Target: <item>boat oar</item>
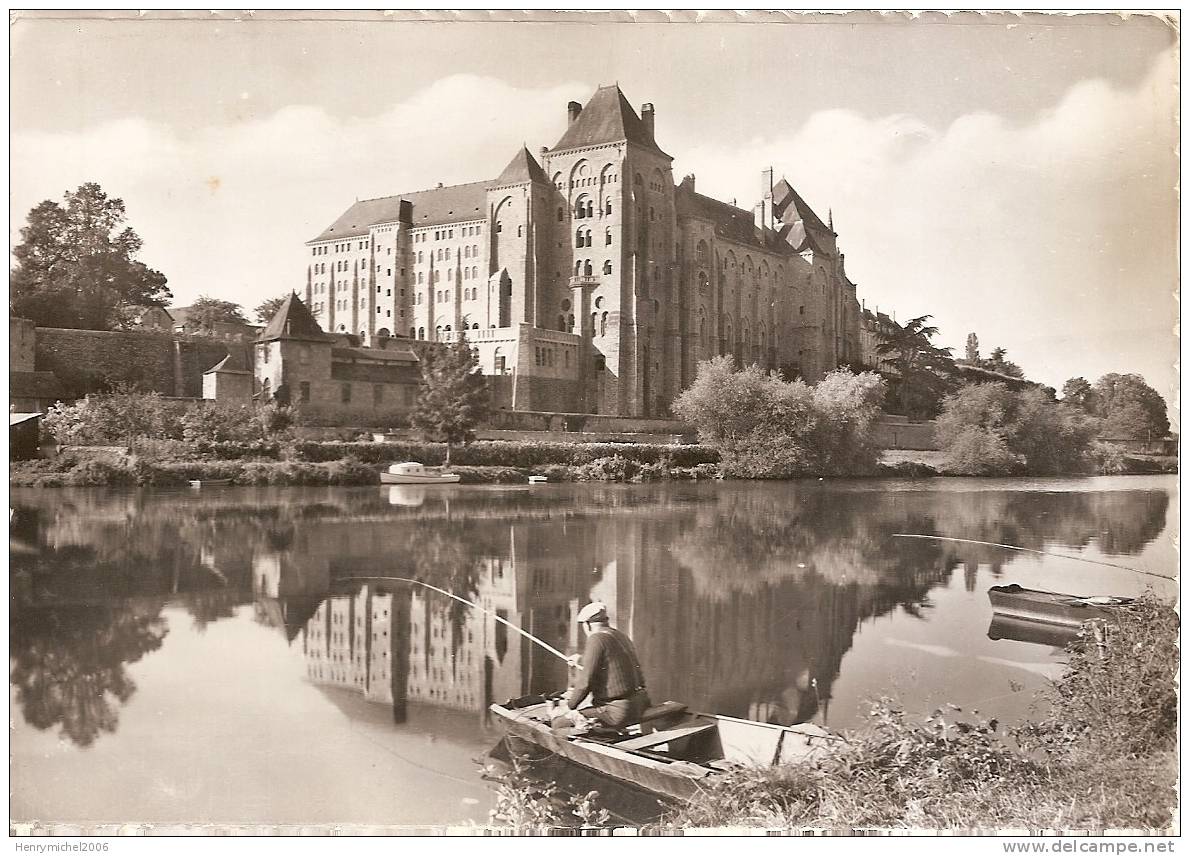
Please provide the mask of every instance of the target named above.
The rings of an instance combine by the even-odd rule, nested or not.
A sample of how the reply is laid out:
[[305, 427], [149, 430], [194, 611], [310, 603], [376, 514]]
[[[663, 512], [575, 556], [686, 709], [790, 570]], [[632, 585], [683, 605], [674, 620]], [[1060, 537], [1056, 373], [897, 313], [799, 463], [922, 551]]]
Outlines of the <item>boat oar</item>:
[[894, 533], [892, 537], [955, 542], [998, 547], [1010, 550], [1032, 553], [1121, 569], [1141, 574], [1177, 582], [1176, 578], [1161, 574], [1131, 567], [1087, 558], [1004, 544], [968, 539], [919, 534]]
[[441, 588], [415, 579], [390, 576], [354, 576], [338, 578], [339, 582], [379, 580], [404, 582], [422, 586], [437, 592], [489, 615], [496, 620], [578, 669], [582, 669], [582, 666], [574, 662], [564, 654], [552, 646], [491, 611]]

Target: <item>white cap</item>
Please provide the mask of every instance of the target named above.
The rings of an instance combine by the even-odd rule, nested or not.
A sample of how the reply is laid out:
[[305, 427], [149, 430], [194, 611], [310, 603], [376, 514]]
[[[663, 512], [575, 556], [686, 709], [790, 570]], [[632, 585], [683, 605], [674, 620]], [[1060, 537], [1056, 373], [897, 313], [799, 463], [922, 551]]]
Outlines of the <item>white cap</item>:
[[579, 612], [576, 619], [580, 623], [589, 622], [599, 620], [607, 621], [607, 608], [605, 604], [599, 601], [593, 601], [582, 608]]

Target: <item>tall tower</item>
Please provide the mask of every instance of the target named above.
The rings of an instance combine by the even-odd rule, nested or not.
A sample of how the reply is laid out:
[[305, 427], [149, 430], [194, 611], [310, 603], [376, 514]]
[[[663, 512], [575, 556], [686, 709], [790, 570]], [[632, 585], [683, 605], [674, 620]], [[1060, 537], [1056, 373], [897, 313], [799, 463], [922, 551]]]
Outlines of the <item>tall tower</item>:
[[673, 199], [672, 158], [658, 147], [654, 137], [654, 109], [646, 103], [638, 116], [617, 85], [600, 87], [585, 106], [572, 102], [567, 106], [568, 127], [557, 143], [544, 153], [544, 170], [556, 192], [554, 225], [561, 234], [554, 244], [546, 275], [567, 282], [569, 296], [549, 296], [576, 316], [575, 332], [583, 336], [582, 370], [584, 407], [589, 411], [639, 416], [654, 415], [666, 388], [665, 373], [669, 360], [667, 314], [673, 283], [675, 217]]

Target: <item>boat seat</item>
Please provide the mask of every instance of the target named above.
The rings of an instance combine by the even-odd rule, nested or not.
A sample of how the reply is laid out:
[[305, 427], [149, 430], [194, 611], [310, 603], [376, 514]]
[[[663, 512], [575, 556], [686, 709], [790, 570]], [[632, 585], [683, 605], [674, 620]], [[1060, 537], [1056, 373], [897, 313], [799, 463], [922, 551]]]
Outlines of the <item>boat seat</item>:
[[615, 743], [617, 748], [631, 750], [643, 750], [675, 741], [688, 738], [714, 730], [718, 725], [714, 722], [690, 725], [659, 731]]
[[645, 711], [640, 720], [643, 723], [669, 716], [684, 713], [687, 709], [687, 705], [677, 702], [671, 701], [667, 701], [661, 704], [652, 706]]

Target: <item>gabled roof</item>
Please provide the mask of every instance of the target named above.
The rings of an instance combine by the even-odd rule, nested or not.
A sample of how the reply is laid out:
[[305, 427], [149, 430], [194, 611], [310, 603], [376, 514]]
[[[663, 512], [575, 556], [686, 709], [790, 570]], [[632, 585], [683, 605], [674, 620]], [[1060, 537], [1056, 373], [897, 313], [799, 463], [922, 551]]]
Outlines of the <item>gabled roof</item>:
[[835, 234], [792, 187], [783, 177], [772, 190], [774, 216], [789, 227], [788, 233], [782, 230], [791, 246], [799, 252], [809, 249], [822, 254], [831, 254], [836, 251]]
[[599, 87], [551, 151], [575, 148], [625, 140], [656, 151], [668, 157], [659, 147], [643, 122], [629, 103], [617, 85]]
[[543, 169], [526, 147], [522, 147], [495, 181], [493, 186], [500, 186], [533, 182], [548, 184], [548, 179]]
[[321, 342], [326, 342], [330, 340], [308, 309], [295, 293], [291, 293], [281, 305], [258, 338], [258, 341], [267, 341], [277, 339], [302, 339]]
[[315, 242], [368, 235], [370, 226], [383, 223], [398, 222], [400, 215], [401, 202], [406, 201], [412, 204], [412, 226], [436, 225], [482, 219], [485, 215], [487, 188], [493, 184], [490, 180], [436, 188], [355, 202], [335, 221], [310, 242]]
[[790, 246], [781, 239], [781, 235], [773, 230], [756, 226], [753, 213], [690, 190], [688, 185], [684, 182], [676, 187], [675, 202], [679, 217], [697, 217], [714, 222], [716, 235], [774, 253], [790, 253]]
[[237, 373], [246, 374], [250, 373], [245, 356], [243, 348], [232, 348], [226, 357], [218, 363], [205, 371], [204, 374], [217, 372], [226, 373]]

